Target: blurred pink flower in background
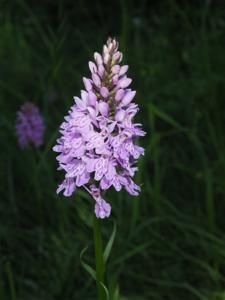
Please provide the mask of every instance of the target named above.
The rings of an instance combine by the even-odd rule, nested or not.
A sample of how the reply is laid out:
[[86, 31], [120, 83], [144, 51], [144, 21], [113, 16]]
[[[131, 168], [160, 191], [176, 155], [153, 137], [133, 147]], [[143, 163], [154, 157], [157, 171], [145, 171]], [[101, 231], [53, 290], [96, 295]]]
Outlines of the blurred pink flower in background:
[[28, 103], [23, 104], [20, 109], [17, 113], [16, 126], [16, 132], [18, 140], [18, 142], [21, 148], [25, 148], [31, 145], [35, 146], [36, 148], [40, 147], [43, 143], [44, 132], [45, 130], [44, 121], [41, 115], [37, 106], [36, 106], [32, 103], [26, 102]]

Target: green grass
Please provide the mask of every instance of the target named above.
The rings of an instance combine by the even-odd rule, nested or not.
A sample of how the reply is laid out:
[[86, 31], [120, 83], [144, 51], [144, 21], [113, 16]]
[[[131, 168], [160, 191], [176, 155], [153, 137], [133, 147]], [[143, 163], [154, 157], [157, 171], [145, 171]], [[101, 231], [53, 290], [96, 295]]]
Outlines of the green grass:
[[[139, 197], [134, 198], [124, 193], [108, 192], [106, 196], [113, 208], [112, 218], [104, 221], [103, 232], [104, 248], [115, 233], [114, 221], [117, 227], [114, 244], [109, 243], [107, 251], [112, 250], [107, 262], [106, 279], [111, 300], [225, 300], [225, 140], [224, 136], [225, 122], [224, 88], [225, 82], [225, 14], [219, 1], [196, 1], [195, 5], [186, 1], [167, 0], [151, 6], [147, 1], [114, 1], [107, 7], [100, 1], [93, 3], [86, 1], [61, 1], [41, 4], [21, 0], [2, 3], [0, 14], [0, 136], [1, 140], [0, 191], [0, 300], [39, 300], [96, 299], [95, 281], [83, 267], [84, 263], [94, 268], [94, 249], [91, 222], [93, 204], [81, 189], [71, 199], [56, 195], [55, 190], [63, 175], [56, 171], [57, 165], [52, 148], [58, 135], [58, 127], [82, 85], [82, 76], [88, 76], [87, 64], [95, 50], [99, 51], [109, 34], [116, 35], [120, 42], [125, 62], [130, 65], [129, 74], [133, 79], [133, 86], [137, 91], [136, 101], [141, 105], [137, 120], [143, 123], [147, 136], [139, 142], [146, 148], [146, 156], [139, 161], [139, 172], [135, 180], [143, 186]], [[39, 150], [20, 150], [17, 144], [14, 127], [17, 109], [26, 101], [34, 101], [43, 112], [47, 128], [44, 146]], [[88, 248], [79, 259], [84, 247]]]

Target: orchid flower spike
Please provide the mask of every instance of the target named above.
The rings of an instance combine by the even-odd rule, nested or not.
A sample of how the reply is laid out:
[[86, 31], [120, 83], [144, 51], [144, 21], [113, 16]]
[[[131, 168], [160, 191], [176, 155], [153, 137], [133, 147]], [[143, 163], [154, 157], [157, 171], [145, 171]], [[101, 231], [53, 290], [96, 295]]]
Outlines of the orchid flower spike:
[[114, 39], [109, 38], [103, 48], [102, 54], [94, 52], [94, 61], [89, 61], [89, 67], [91, 74], [91, 78], [83, 78], [85, 90], [81, 90], [81, 97], [74, 97], [75, 102], [71, 107], [60, 128], [61, 137], [57, 141], [57, 145], [53, 147], [54, 151], [60, 153], [57, 157], [59, 164], [59, 169], [65, 171], [65, 177], [62, 183], [58, 186], [57, 192], [63, 191], [64, 196], [71, 196], [75, 191], [77, 187], [83, 187], [88, 191], [95, 201], [95, 213], [98, 218], [110, 217], [111, 207], [103, 198], [103, 192], [112, 187], [119, 192], [123, 187], [130, 195], [138, 196], [140, 188], [132, 179], [138, 168], [134, 166], [140, 155], [144, 155], [144, 149], [134, 143], [136, 137], [146, 135], [139, 124], [133, 123], [133, 118], [139, 110], [138, 105], [133, 102], [136, 92], [131, 90], [129, 86], [132, 80], [127, 77], [128, 65], [120, 65], [122, 58], [122, 53], [118, 51], [118, 42]]

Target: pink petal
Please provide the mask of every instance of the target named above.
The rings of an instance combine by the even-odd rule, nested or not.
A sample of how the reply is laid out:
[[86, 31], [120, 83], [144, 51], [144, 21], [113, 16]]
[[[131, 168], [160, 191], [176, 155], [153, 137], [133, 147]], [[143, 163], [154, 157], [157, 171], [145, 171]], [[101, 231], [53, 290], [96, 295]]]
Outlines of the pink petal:
[[118, 87], [122, 88], [126, 88], [131, 84], [132, 80], [132, 79], [125, 77], [121, 79], [120, 79], [118, 83]]
[[123, 98], [121, 102], [122, 106], [126, 106], [127, 105], [132, 101], [136, 94], [136, 91], [130, 91], [132, 92], [128, 92]]
[[116, 92], [115, 96], [115, 100], [118, 101], [120, 101], [123, 97], [125, 93], [126, 92], [122, 89], [118, 89]]
[[119, 72], [119, 76], [121, 76], [125, 74], [128, 70], [128, 65], [125, 65], [121, 67]]
[[97, 68], [95, 64], [91, 61], [89, 61], [89, 68], [92, 74], [93, 73], [97, 73]]

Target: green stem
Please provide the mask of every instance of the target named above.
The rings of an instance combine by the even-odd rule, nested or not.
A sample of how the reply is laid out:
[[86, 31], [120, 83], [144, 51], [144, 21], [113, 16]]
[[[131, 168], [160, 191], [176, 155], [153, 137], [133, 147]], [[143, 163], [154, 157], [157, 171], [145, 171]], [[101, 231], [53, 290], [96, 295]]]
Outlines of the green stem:
[[95, 217], [97, 216], [94, 216], [93, 221], [93, 231], [94, 235], [95, 251], [96, 274], [96, 281], [98, 293], [98, 300], [105, 300], [105, 292], [102, 285], [100, 284], [103, 283], [104, 285], [104, 266], [103, 253], [102, 240], [101, 231], [100, 220]]

